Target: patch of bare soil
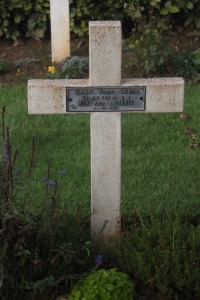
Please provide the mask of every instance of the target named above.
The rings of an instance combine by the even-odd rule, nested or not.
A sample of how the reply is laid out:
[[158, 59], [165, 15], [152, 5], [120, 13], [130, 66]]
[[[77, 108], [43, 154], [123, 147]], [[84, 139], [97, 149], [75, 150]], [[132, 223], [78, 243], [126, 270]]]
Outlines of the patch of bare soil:
[[[40, 40], [29, 39], [25, 40], [19, 40], [15, 42], [11, 41], [4, 40], [0, 40], [0, 60], [3, 60], [5, 63], [5, 72], [0, 73], [0, 85], [9, 86], [17, 85], [22, 83], [26, 83], [28, 79], [35, 78], [45, 78], [47, 73], [48, 66], [52, 64], [51, 61], [51, 44], [50, 40]], [[88, 38], [75, 38], [71, 37], [71, 55], [88, 56]]]
[[[46, 78], [48, 66], [51, 65], [51, 45], [50, 40], [39, 40], [29, 39], [25, 40], [9, 41], [0, 39], [0, 61], [3, 60], [6, 65], [5, 72], [0, 74], [0, 85], [9, 86], [17, 85], [22, 83], [26, 84], [28, 79], [35, 78]], [[182, 27], [178, 27], [170, 31], [166, 32], [166, 36], [169, 46], [173, 46], [179, 51], [185, 51], [194, 50], [200, 48], [200, 36], [199, 31], [189, 28], [185, 31]], [[89, 56], [88, 52], [89, 46], [87, 37], [81, 38], [71, 35], [71, 56], [77, 55], [80, 56]], [[136, 70], [128, 70], [124, 67], [122, 70], [122, 77], [140, 77], [142, 74], [137, 74]], [[131, 61], [134, 57], [134, 52], [127, 54], [125, 50], [123, 53], [123, 67], [126, 66], [126, 60]], [[142, 72], [138, 69], [138, 73]], [[169, 76], [174, 74], [168, 74]]]

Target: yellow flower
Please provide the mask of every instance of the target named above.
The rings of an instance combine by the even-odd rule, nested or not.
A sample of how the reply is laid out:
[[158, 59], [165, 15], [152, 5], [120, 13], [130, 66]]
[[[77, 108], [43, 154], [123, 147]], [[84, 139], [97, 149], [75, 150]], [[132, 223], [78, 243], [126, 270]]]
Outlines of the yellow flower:
[[48, 72], [50, 72], [52, 74], [56, 73], [55, 72], [55, 67], [53, 66], [49, 66], [48, 68]]
[[136, 39], [138, 40], [135, 40], [134, 44], [136, 45], [140, 44], [140, 40]]

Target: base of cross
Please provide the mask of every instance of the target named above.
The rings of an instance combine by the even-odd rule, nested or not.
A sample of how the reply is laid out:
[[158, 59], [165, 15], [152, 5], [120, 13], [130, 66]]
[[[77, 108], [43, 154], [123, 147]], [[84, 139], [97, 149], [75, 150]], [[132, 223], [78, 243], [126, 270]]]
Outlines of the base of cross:
[[109, 245], [120, 240], [121, 224], [121, 113], [155, 113], [179, 112], [183, 111], [184, 85], [184, 80], [180, 78], [123, 79], [121, 79], [121, 58], [122, 54], [121, 39], [121, 25], [119, 21], [89, 22], [90, 75], [88, 80], [29, 80], [28, 85], [28, 104], [29, 114], [60, 114], [91, 113], [91, 233], [93, 239], [105, 245]]

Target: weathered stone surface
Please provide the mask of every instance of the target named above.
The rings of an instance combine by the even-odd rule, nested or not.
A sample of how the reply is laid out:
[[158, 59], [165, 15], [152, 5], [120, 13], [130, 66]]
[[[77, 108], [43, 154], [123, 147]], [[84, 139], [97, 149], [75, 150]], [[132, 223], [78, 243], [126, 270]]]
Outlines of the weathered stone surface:
[[99, 21], [95, 22], [89, 22], [89, 47], [90, 65], [89, 70], [90, 86], [106, 86], [119, 85], [121, 81], [121, 60], [122, 56], [121, 37], [121, 23], [118, 21], [106, 21], [102, 22]]
[[122, 86], [146, 86], [146, 108], [145, 112], [180, 112], [183, 110], [184, 88], [184, 82], [183, 78], [174, 77], [170, 78], [161, 78], [139, 79], [127, 79], [122, 81]]
[[[121, 84], [117, 85], [123, 88], [127, 86], [146, 86], [146, 109], [141, 113], [150, 112], [179, 112], [183, 111], [184, 86], [184, 82], [182, 78], [160, 78], [156, 79], [153, 78], [149, 79], [128, 79], [122, 80]], [[89, 86], [89, 80], [29, 80], [28, 84], [29, 88], [28, 90], [29, 96], [29, 113], [34, 114], [52, 114], [56, 113], [65, 114], [70, 114], [66, 110], [66, 87], [84, 87]], [[105, 86], [107, 86], [109, 81], [106, 81]], [[129, 113], [135, 113], [133, 110]]]
[[121, 147], [121, 117], [120, 113], [92, 113], [91, 116], [91, 214], [91, 224], [92, 236], [101, 241], [108, 243], [119, 240], [120, 236], [121, 222]]
[[66, 87], [81, 86], [88, 86], [88, 80], [67, 80], [63, 79], [55, 80], [39, 80], [28, 80], [28, 108], [29, 114], [66, 114], [66, 100]]
[[[92, 113], [91, 116], [91, 214], [91, 226], [92, 236], [108, 243], [114, 239], [116, 240], [120, 238], [121, 220], [120, 212], [121, 208], [121, 117], [120, 113], [104, 112], [106, 113]], [[89, 28], [90, 40], [90, 86], [116, 86], [120, 85], [121, 79], [121, 58], [122, 54], [121, 35], [121, 23], [117, 21], [109, 22], [90, 22]]]

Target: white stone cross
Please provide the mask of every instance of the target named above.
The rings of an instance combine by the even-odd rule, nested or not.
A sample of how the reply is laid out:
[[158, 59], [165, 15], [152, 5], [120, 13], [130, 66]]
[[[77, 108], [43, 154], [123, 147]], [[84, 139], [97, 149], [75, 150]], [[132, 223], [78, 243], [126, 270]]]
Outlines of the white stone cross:
[[70, 24], [69, 13], [69, 0], [50, 0], [50, 8], [51, 30], [51, 44], [52, 58], [52, 62], [59, 62], [65, 58], [70, 56], [70, 27], [69, 22]]
[[121, 202], [121, 112], [143, 112], [147, 113], [154, 112], [181, 112], [183, 109], [184, 87], [184, 82], [182, 78], [129, 79], [121, 80], [121, 58], [122, 54], [121, 35], [121, 25], [119, 21], [89, 22], [89, 49], [90, 71], [89, 80], [84, 79], [70, 80], [29, 80], [28, 85], [28, 98], [29, 114], [66, 114], [80, 112], [91, 112], [91, 233], [93, 237], [107, 244], [120, 238], [121, 224], [121, 216], [120, 212]]

